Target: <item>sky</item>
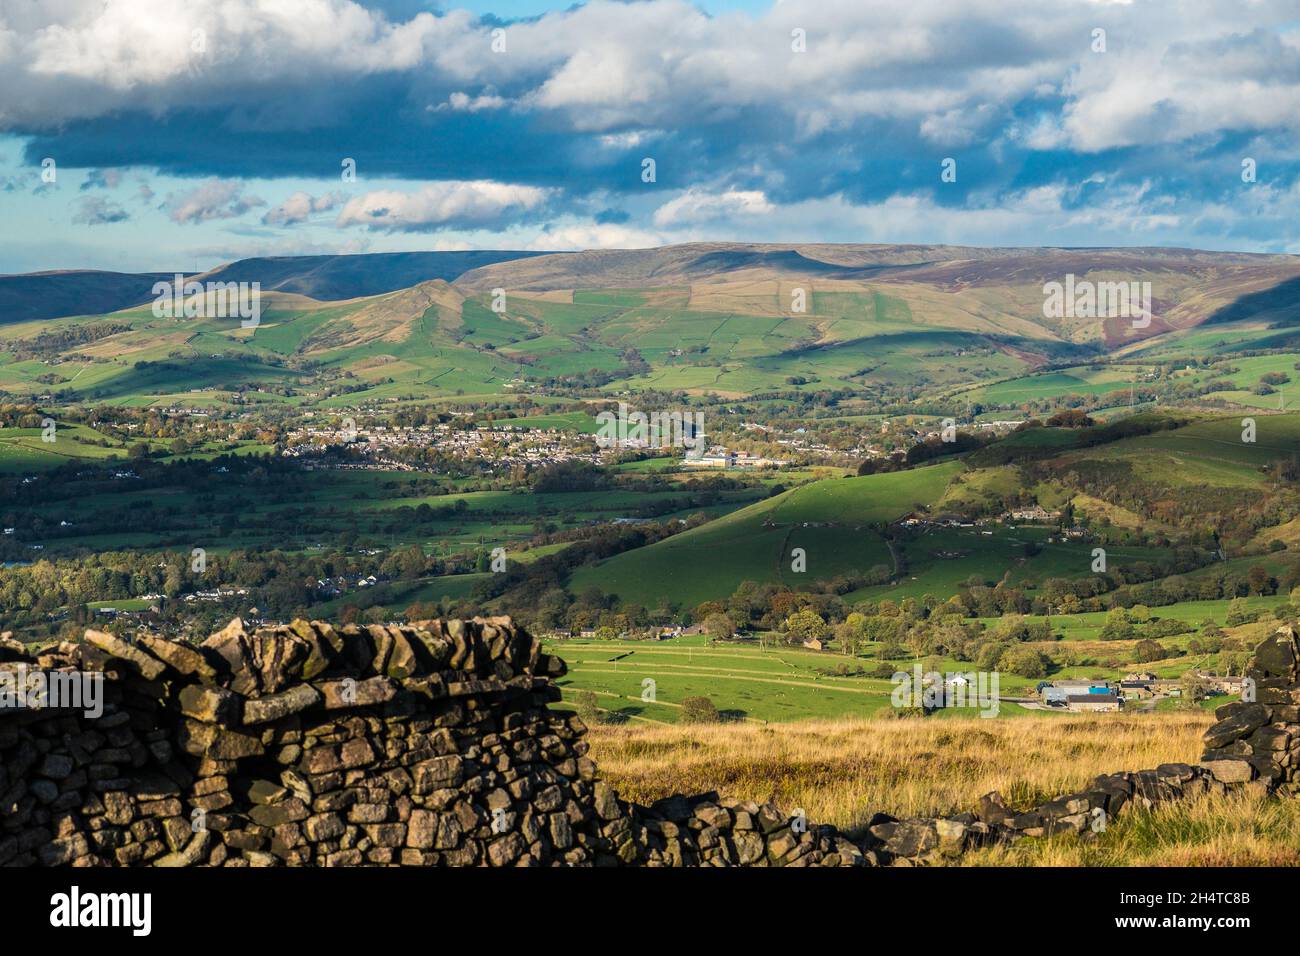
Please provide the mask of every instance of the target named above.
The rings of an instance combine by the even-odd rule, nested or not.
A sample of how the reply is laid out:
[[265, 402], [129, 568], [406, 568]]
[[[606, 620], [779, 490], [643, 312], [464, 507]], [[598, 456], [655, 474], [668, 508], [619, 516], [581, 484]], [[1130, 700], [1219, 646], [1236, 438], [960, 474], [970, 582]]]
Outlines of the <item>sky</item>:
[[129, 271], [193, 270], [248, 256], [482, 248], [544, 250], [645, 247], [693, 241], [926, 243], [1033, 246], [1171, 246], [1300, 254], [1300, 0], [1132, 0], [731, 0], [547, 3], [536, 0], [41, 0], [0, 0], [0, 273], [83, 268]]

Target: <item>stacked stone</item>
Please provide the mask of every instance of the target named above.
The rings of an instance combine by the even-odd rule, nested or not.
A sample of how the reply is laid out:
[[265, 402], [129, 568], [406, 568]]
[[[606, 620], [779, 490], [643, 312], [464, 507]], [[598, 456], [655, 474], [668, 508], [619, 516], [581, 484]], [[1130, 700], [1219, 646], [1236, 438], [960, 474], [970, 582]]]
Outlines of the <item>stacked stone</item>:
[[593, 806], [595, 772], [578, 718], [549, 713], [545, 705], [560, 695], [549, 681], [564, 672], [563, 661], [541, 653], [540, 644], [504, 617], [395, 626], [343, 627], [308, 621], [248, 632], [238, 619], [197, 647], [146, 635], [130, 644], [101, 631], [32, 659], [6, 646], [7, 668], [19, 663], [47, 670], [99, 671], [107, 678], [104, 715], [34, 710], [0, 712], [0, 864], [151, 865], [584, 864], [606, 847]]
[[1205, 768], [1171, 762], [1152, 770], [1116, 773], [1097, 777], [1088, 789], [1058, 797], [1026, 811], [1014, 811], [997, 791], [982, 796], [975, 811], [946, 817], [898, 820], [883, 814], [876, 815], [868, 829], [872, 839], [866, 842], [881, 862], [896, 865], [922, 865], [945, 862], [978, 847], [1008, 845], [1022, 838], [1073, 834], [1088, 839], [1105, 830], [1126, 805], [1150, 808], [1160, 803], [1226, 790]]
[[1247, 689], [1253, 689], [1254, 699], [1231, 703], [1215, 710], [1217, 721], [1204, 735], [1206, 749], [1201, 762], [1220, 781], [1226, 784], [1247, 784], [1265, 792], [1280, 789], [1294, 794], [1300, 782], [1300, 691], [1300, 647], [1294, 626], [1285, 624], [1258, 646], [1247, 674]]
[[833, 827], [809, 824], [802, 815], [785, 815], [772, 803], [759, 804], [751, 801], [723, 804], [715, 791], [690, 797], [672, 795], [648, 807], [623, 805], [605, 798], [611, 794], [602, 787], [602, 800], [597, 806], [612, 819], [601, 832], [618, 849], [618, 863], [656, 867], [733, 866], [781, 867], [877, 865], [877, 859], [871, 851], [865, 852]]
[[1250, 673], [1258, 699], [1220, 708], [1202, 765], [1167, 764], [1151, 770], [1100, 776], [1088, 788], [1019, 813], [991, 793], [970, 813], [903, 821], [878, 813], [857, 839], [782, 812], [772, 803], [722, 802], [716, 793], [669, 797], [648, 807], [626, 803], [596, 775], [579, 718], [546, 708], [561, 695], [552, 682], [566, 667], [506, 617], [365, 627], [301, 621], [249, 631], [237, 619], [197, 647], [144, 634], [129, 643], [100, 631], [37, 654], [0, 635], [0, 671], [34, 667], [48, 674], [91, 671], [104, 676], [103, 715], [91, 718], [76, 710], [0, 710], [0, 865], [233, 866], [369, 865], [838, 866], [921, 865], [948, 862], [970, 849], [1063, 833], [1093, 835], [1129, 805], [1145, 806], [1244, 786], [1295, 791], [1300, 758], [1300, 644], [1287, 626], [1259, 647]]

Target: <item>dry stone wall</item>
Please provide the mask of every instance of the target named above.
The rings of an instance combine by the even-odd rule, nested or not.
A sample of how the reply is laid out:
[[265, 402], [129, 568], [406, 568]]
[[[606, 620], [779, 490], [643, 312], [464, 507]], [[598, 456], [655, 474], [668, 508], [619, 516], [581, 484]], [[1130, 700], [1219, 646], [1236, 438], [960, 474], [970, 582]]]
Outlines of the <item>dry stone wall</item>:
[[1201, 761], [1219, 781], [1230, 784], [1245, 784], [1264, 790], [1280, 790], [1293, 795], [1300, 787], [1300, 646], [1294, 626], [1285, 625], [1256, 648], [1242, 701], [1225, 705], [1216, 711], [1218, 722], [1205, 733], [1206, 751]]
[[103, 682], [102, 713], [93, 717], [75, 708], [0, 708], [0, 865], [152, 866], [398, 865], [720, 865], [771, 862], [849, 864], [866, 862], [858, 847], [828, 828], [792, 826], [769, 805], [722, 806], [712, 794], [669, 800], [650, 808], [630, 806], [598, 779], [579, 718], [547, 709], [560, 695], [552, 680], [566, 672], [563, 662], [505, 617], [400, 626], [335, 626], [317, 621], [248, 631], [238, 619], [197, 647], [144, 634], [130, 643], [98, 631], [33, 656], [13, 641], [0, 644], [0, 669], [46, 675], [90, 673]]
[[1146, 805], [1244, 785], [1266, 790], [1291, 785], [1300, 744], [1295, 710], [1300, 698], [1300, 649], [1289, 627], [1261, 646], [1254, 672], [1261, 700], [1221, 707], [1202, 766], [1171, 764], [1153, 770], [1100, 776], [1091, 787], [1021, 812], [989, 793], [972, 812], [939, 818], [900, 820], [878, 813], [855, 838], [762, 803], [721, 801], [715, 793], [671, 797], [647, 807], [626, 803], [598, 776], [578, 717], [549, 709], [566, 666], [506, 617], [335, 628], [320, 620], [248, 631], [238, 619], [197, 646], [142, 634], [130, 643], [101, 631], [32, 655], [16, 642], [0, 640], [0, 669], [9, 676], [92, 674], [103, 689], [102, 712], [90, 717], [82, 708], [0, 707], [0, 865], [151, 866], [403, 865], [864, 866], [941, 862], [975, 847], [1010, 843], [1021, 837], [1073, 831], [1087, 837], [1129, 805]]

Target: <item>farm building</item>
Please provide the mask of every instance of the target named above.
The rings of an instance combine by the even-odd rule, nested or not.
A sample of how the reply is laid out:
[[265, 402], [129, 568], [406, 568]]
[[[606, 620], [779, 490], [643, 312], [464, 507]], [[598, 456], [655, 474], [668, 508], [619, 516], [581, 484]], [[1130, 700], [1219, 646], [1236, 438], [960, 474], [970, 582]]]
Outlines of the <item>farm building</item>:
[[1121, 706], [1121, 700], [1113, 690], [1102, 693], [1074, 694], [1067, 697], [1066, 702], [1067, 709], [1073, 712], [1109, 712], [1118, 711]]
[[1081, 680], [1060, 680], [1049, 684], [1045, 682], [1039, 685], [1039, 692], [1042, 702], [1050, 706], [1068, 706], [1069, 699], [1075, 696], [1097, 696], [1109, 694], [1114, 695], [1115, 689], [1109, 682]]
[[1003, 516], [1004, 520], [1008, 519], [1020, 521], [1043, 522], [1060, 519], [1062, 512], [1058, 510], [1047, 510], [1036, 504], [1030, 507], [1006, 512]]
[[1217, 694], [1239, 694], [1242, 690], [1242, 676], [1228, 677], [1202, 672], [1198, 672], [1197, 676], [1203, 681], [1210, 692]]
[[1125, 680], [1120, 682], [1119, 689], [1124, 699], [1146, 700], [1154, 696], [1154, 691], [1150, 681], [1140, 680]]

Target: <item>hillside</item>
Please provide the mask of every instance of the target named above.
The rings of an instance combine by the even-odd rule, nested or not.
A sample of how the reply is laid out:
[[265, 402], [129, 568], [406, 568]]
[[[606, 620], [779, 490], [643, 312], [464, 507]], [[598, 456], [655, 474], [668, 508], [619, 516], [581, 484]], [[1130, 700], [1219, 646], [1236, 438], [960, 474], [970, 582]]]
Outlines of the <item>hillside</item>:
[[433, 280], [452, 281], [466, 272], [504, 261], [539, 256], [538, 252], [499, 250], [471, 250], [447, 252], [417, 252], [250, 258], [228, 263], [194, 278], [198, 280], [260, 282], [263, 290], [298, 293], [320, 301], [340, 300], [379, 295]]
[[0, 326], [68, 316], [89, 315], [112, 312], [148, 301], [152, 298], [151, 290], [157, 281], [172, 281], [174, 274], [152, 273], [139, 274], [84, 270], [68, 270], [25, 274], [0, 275]]
[[[921, 506], [932, 504], [962, 467], [959, 462], [947, 462], [909, 472], [824, 480], [796, 488], [650, 546], [578, 570], [570, 585], [577, 594], [593, 586], [629, 601], [651, 605], [666, 597], [690, 607], [707, 600], [725, 598], [743, 581], [784, 583], [792, 587], [881, 568], [892, 574], [894, 561], [882, 533], [886, 524]], [[792, 553], [797, 547], [805, 550], [807, 571], [798, 574], [792, 570]]]
[[[176, 269], [193, 281], [259, 282], [264, 292], [274, 291], [300, 294], [319, 301], [344, 300], [386, 293], [436, 279], [452, 281], [467, 271], [507, 260], [537, 256], [537, 252], [494, 250], [474, 250], [461, 252], [417, 252], [249, 258], [228, 263], [199, 274]], [[68, 270], [26, 274], [0, 275], [0, 325], [70, 316], [87, 316], [115, 312], [152, 301], [154, 283], [173, 280], [175, 273], [124, 273], [84, 270]]]
[[[889, 529], [892, 544], [885, 543], [885, 526], [913, 512], [962, 515], [969, 523], [1033, 501], [1051, 509], [1069, 509], [1075, 520], [1100, 519], [1109, 527], [1108, 560], [1118, 569], [1157, 565], [1171, 556], [1168, 540], [1226, 549], [1231, 554], [1295, 538], [1294, 516], [1300, 509], [1300, 492], [1273, 480], [1269, 465], [1288, 460], [1300, 447], [1300, 414], [1262, 417], [1256, 443], [1240, 442], [1240, 419], [1209, 419], [1167, 429], [1164, 418], [1135, 419], [1144, 434], [1108, 436], [1104, 429], [1039, 429], [1020, 433], [968, 458], [899, 472], [812, 482], [647, 547], [578, 569], [570, 585], [576, 594], [590, 586], [649, 607], [667, 597], [686, 606], [727, 598], [741, 582], [777, 583], [796, 588], [887, 568], [893, 581], [860, 586], [844, 597], [848, 601], [949, 596], [975, 581], [1035, 589], [1048, 579], [1088, 577], [1096, 540], [1060, 540], [1052, 524], [924, 525], [913, 530]], [[806, 577], [790, 571], [792, 549], [806, 550]]]
[[[294, 404], [338, 404], [331, 380], [350, 374], [349, 401], [425, 401], [454, 396], [497, 396], [540, 387], [613, 391], [670, 390], [701, 399], [728, 400], [766, 393], [852, 392], [906, 402], [921, 399], [1020, 407], [1073, 396], [1134, 402], [1138, 392], [1207, 397], [1250, 407], [1290, 407], [1300, 396], [1256, 396], [1260, 375], [1292, 370], [1300, 321], [1300, 259], [1159, 249], [978, 249], [931, 246], [750, 245], [713, 243], [645, 250], [544, 254], [506, 252], [380, 254], [240, 260], [198, 277], [215, 281], [260, 281], [263, 289], [262, 325], [247, 331], [234, 318], [158, 319], [146, 303], [154, 276], [76, 273], [0, 277], [0, 297], [19, 303], [0, 315], [0, 393], [93, 401], [220, 404], [249, 387], [295, 392]], [[1043, 284], [1073, 274], [1081, 281], [1150, 281], [1155, 315], [1150, 328], [1135, 329], [1123, 319], [1043, 317]], [[183, 361], [184, 377], [152, 366]], [[1271, 352], [1228, 360], [1249, 348]]]

